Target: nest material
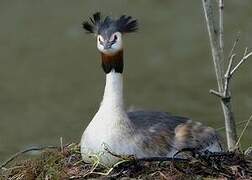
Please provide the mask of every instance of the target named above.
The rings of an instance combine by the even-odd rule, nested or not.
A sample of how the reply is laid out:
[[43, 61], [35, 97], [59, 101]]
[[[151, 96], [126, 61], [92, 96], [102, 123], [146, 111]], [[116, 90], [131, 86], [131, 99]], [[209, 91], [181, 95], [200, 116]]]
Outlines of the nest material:
[[94, 163], [84, 163], [81, 158], [80, 149], [78, 144], [69, 144], [62, 148], [50, 149], [46, 149], [37, 157], [23, 159], [17, 158], [12, 162], [8, 162], [8, 164], [0, 169], [0, 179], [24, 179], [28, 180], [39, 179], [86, 179], [93, 178], [118, 179], [125, 178], [154, 179], [194, 179], [200, 177], [216, 178], [239, 179], [252, 179], [252, 157], [244, 155], [242, 152], [228, 152], [212, 153], [207, 151], [203, 153], [200, 153], [193, 149], [185, 149], [177, 153], [177, 155], [186, 154], [188, 158], [186, 159], [161, 157], [157, 158], [149, 158], [139, 159], [123, 157], [121, 161], [116, 164], [112, 167], [107, 167], [99, 163], [99, 157], [94, 156]]

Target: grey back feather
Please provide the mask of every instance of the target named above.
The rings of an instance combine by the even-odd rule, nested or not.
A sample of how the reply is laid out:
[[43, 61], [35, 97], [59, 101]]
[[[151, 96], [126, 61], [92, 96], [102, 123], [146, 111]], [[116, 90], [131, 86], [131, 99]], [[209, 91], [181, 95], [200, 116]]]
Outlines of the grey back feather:
[[[128, 116], [135, 129], [139, 130], [139, 133], [145, 136], [143, 142], [145, 142], [145, 146], [151, 144], [151, 147], [147, 146], [149, 151], [157, 146], [156, 150], [158, 149], [160, 153], [165, 153], [172, 148], [178, 149], [188, 148], [192, 148], [203, 149], [215, 143], [219, 144], [219, 148], [222, 149], [220, 142], [220, 138], [213, 128], [208, 127], [204, 126], [200, 123], [192, 121], [188, 118], [177, 116], [175, 116], [165, 112], [149, 111], [135, 111], [131, 112], [128, 112]], [[165, 137], [165, 141], [162, 139]]]
[[184, 123], [189, 120], [189, 119], [185, 117], [181, 117], [172, 115], [171, 114], [166, 112], [152, 111], [135, 111], [131, 112], [128, 112], [128, 116], [129, 118], [136, 128], [143, 129], [156, 125], [158, 123], [162, 123], [164, 127], [164, 128], [168, 128], [168, 130], [170, 130], [174, 131], [174, 130], [179, 124]]

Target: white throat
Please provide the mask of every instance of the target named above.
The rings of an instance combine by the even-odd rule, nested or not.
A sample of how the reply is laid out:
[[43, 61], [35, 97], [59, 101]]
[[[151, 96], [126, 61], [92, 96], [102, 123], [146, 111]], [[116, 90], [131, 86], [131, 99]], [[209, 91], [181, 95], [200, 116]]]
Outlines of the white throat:
[[99, 111], [104, 108], [108, 110], [116, 112], [120, 111], [124, 111], [123, 92], [123, 78], [121, 73], [117, 73], [113, 71], [109, 72], [111, 73], [106, 74], [106, 82], [103, 99], [100, 107]]

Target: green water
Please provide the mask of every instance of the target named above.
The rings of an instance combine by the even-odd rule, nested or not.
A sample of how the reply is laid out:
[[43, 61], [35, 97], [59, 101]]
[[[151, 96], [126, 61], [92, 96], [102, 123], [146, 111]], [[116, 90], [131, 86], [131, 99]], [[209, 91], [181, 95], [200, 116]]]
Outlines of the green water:
[[[59, 1], [39, 0], [30, 0], [18, 1], [0, 0], [0, 7], [0, 146], [0, 161], [19, 150], [32, 145], [57, 145], [61, 136], [65, 143], [74, 141], [78, 143], [85, 127], [92, 118], [98, 107], [103, 94], [104, 74], [100, 67], [100, 58], [97, 51], [94, 37], [85, 34], [81, 27], [81, 22], [97, 10], [116, 16], [126, 13], [139, 19], [140, 28], [138, 33], [125, 36], [125, 97], [128, 107], [132, 107], [168, 111], [180, 115], [187, 116], [216, 128], [224, 126], [223, 117], [218, 99], [208, 94], [209, 89], [217, 87], [215, 79], [202, 7], [200, 0], [181, 1], [175, 0], [164, 1], [158, 0], [146, 1], [108, 0], [104, 1], [92, 0]], [[248, 0], [239, 1], [235, 0], [226, 1], [225, 18], [225, 49], [227, 54], [238, 31], [242, 32], [238, 52], [241, 54], [246, 45], [252, 49], [252, 2]], [[252, 58], [240, 70], [232, 83], [233, 93], [233, 108], [238, 121], [247, 120], [252, 111]], [[251, 143], [252, 125], [250, 125], [242, 140], [242, 147], [246, 148]]]

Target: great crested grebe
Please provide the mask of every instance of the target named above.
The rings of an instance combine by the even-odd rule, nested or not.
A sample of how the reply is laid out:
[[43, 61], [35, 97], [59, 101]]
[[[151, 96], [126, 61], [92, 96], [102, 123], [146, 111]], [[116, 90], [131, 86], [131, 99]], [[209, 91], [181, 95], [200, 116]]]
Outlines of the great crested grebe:
[[89, 22], [83, 22], [83, 28], [89, 33], [94, 33], [97, 39], [97, 47], [101, 54], [102, 67], [106, 75], [106, 84], [103, 99], [98, 111], [83, 133], [81, 141], [81, 152], [84, 160], [89, 161], [92, 155], [97, 155], [101, 163], [111, 165], [120, 159], [112, 155], [105, 150], [105, 146], [114, 153], [120, 155], [133, 155], [138, 158], [147, 157], [173, 156], [179, 150], [186, 148], [195, 148], [199, 150], [220, 151], [222, 150], [219, 138], [213, 128], [207, 127], [198, 122], [193, 122], [187, 118], [175, 116], [165, 112], [149, 111], [140, 111], [126, 112], [124, 105], [123, 94], [123, 48], [122, 35], [125, 33], [135, 32], [137, 29], [137, 21], [128, 16], [124, 15], [117, 19], [113, 19], [108, 16], [103, 20], [99, 12], [93, 15]]

